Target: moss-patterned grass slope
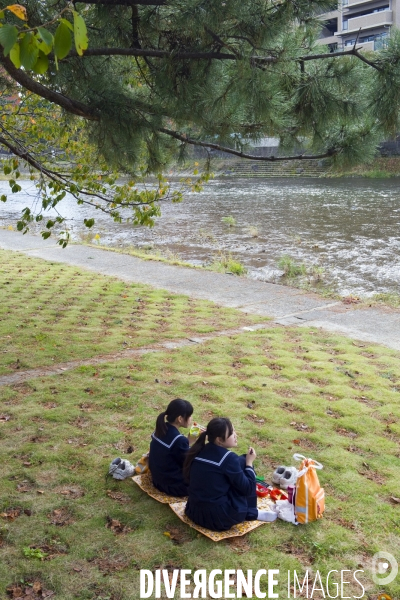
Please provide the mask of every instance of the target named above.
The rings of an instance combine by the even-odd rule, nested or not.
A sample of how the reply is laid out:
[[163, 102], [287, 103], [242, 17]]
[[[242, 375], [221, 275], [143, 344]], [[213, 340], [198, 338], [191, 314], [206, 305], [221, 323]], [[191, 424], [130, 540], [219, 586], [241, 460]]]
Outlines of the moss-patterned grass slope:
[[69, 360], [86, 358], [100, 354], [105, 354], [155, 343], [164, 339], [183, 338], [193, 335], [259, 322], [260, 318], [217, 306], [211, 302], [198, 300], [137, 284], [133, 284], [72, 267], [30, 258], [15, 252], [0, 251], [0, 338], [1, 342], [0, 361], [0, 375], [18, 370], [50, 365]]
[[[81, 367], [62, 375], [33, 380], [20, 386], [3, 388], [1, 435], [2, 470], [0, 478], [3, 514], [16, 508], [26, 512], [12, 520], [2, 517], [0, 556], [0, 598], [7, 587], [21, 580], [28, 583], [39, 579], [45, 588], [54, 590], [58, 599], [136, 600], [139, 596], [139, 569], [178, 568], [197, 570], [280, 568], [280, 597], [287, 597], [287, 570], [303, 575], [306, 569], [319, 570], [323, 580], [331, 569], [365, 570], [359, 577], [366, 589], [365, 597], [375, 598], [379, 589], [371, 580], [371, 558], [380, 549], [400, 557], [400, 507], [393, 498], [400, 498], [400, 356], [394, 351], [315, 330], [278, 327], [214, 340], [205, 345], [158, 353], [95, 367]], [[325, 516], [320, 522], [297, 528], [281, 521], [262, 527], [244, 538], [216, 544], [183, 525], [168, 508], [145, 496], [130, 480], [120, 483], [103, 479], [111, 459], [121, 454], [134, 462], [147, 448], [156, 417], [173, 397], [187, 397], [195, 406], [195, 418], [204, 424], [213, 416], [226, 415], [232, 418], [239, 435], [239, 452], [244, 452], [250, 443], [257, 449], [256, 470], [268, 478], [277, 464], [292, 464], [292, 454], [299, 451], [324, 463], [320, 478], [328, 496]], [[48, 556], [42, 561], [24, 556], [23, 548], [41, 548]], [[400, 594], [400, 585], [395, 581], [383, 590], [396, 599]], [[360, 596], [360, 587], [352, 581], [343, 595]], [[321, 592], [315, 592], [313, 598], [322, 598]]]

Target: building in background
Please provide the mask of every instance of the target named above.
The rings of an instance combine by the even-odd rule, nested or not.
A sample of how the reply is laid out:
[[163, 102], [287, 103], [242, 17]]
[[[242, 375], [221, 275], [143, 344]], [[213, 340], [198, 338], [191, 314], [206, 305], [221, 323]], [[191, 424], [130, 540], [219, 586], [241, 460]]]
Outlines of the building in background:
[[370, 51], [377, 50], [384, 47], [393, 26], [400, 27], [400, 0], [339, 0], [338, 9], [321, 15], [324, 25], [321, 36], [320, 42], [327, 45], [332, 52], [348, 49], [357, 42], [357, 47]]

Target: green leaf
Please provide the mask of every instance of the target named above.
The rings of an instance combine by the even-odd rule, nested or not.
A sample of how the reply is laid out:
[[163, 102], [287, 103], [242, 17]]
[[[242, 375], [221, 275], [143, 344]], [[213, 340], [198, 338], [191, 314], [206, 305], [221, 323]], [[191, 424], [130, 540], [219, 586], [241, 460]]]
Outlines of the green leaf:
[[38, 74], [42, 74], [46, 72], [48, 69], [49, 65], [49, 61], [47, 56], [40, 49], [38, 58], [33, 68], [34, 72]]
[[3, 194], [4, 195], [1, 195], [0, 199], [2, 202], [6, 202], [7, 200], [7, 196]]
[[39, 51], [36, 40], [33, 34], [30, 32], [24, 35], [20, 42], [20, 60], [22, 65], [26, 70], [31, 70], [37, 61], [38, 57]]
[[51, 236], [51, 232], [50, 231], [46, 231], [41, 233], [43, 239], [47, 239]]
[[82, 56], [84, 52], [88, 47], [88, 41], [87, 30], [85, 22], [83, 18], [75, 11], [73, 11], [74, 23], [74, 33], [75, 45], [78, 55]]
[[3, 169], [5, 175], [6, 175], [10, 174], [12, 169], [11, 168], [9, 165], [5, 165]]
[[10, 52], [10, 58], [12, 62], [16, 68], [20, 68], [21, 66], [20, 53], [20, 47], [18, 41], [13, 47]]
[[54, 42], [54, 38], [52, 34], [46, 29], [42, 27], [38, 27], [38, 36], [41, 40], [41, 42], [38, 42], [38, 46], [40, 50], [46, 54], [46, 55], [50, 53], [53, 47]]
[[94, 225], [95, 221], [92, 217], [92, 219], [86, 219], [85, 217], [84, 222], [85, 226], [89, 228], [90, 228]]
[[15, 44], [17, 40], [18, 32], [17, 27], [9, 25], [5, 25], [0, 28], [0, 43], [3, 47], [4, 55], [7, 56]]
[[5, 16], [4, 10], [3, 12], [1, 9], [0, 14], [0, 19], [3, 19]]
[[71, 31], [72, 33], [74, 29], [73, 26], [67, 19], [61, 18], [60, 21], [60, 23], [62, 23], [68, 27]]
[[70, 50], [72, 45], [72, 41], [71, 34], [68, 28], [64, 23], [60, 23], [55, 33], [54, 40], [54, 53], [56, 57], [61, 60], [67, 56]]

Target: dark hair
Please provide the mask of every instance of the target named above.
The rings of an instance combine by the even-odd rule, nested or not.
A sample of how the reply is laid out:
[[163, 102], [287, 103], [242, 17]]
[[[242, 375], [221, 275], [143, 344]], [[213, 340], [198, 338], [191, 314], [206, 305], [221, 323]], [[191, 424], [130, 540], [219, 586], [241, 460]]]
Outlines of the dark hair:
[[183, 468], [183, 473], [185, 481], [189, 481], [190, 477], [190, 470], [192, 462], [204, 447], [207, 437], [209, 442], [214, 443], [218, 437], [225, 441], [229, 437], [231, 436], [234, 430], [231, 422], [229, 418], [213, 418], [208, 424], [206, 430], [200, 434], [197, 440], [189, 450], [186, 456]]
[[171, 401], [168, 406], [166, 410], [158, 416], [156, 422], [155, 434], [158, 438], [164, 436], [167, 432], [167, 427], [165, 421], [165, 416], [169, 423], [173, 423], [181, 415], [185, 420], [189, 418], [193, 413], [193, 407], [191, 403], [185, 400], [177, 398]]

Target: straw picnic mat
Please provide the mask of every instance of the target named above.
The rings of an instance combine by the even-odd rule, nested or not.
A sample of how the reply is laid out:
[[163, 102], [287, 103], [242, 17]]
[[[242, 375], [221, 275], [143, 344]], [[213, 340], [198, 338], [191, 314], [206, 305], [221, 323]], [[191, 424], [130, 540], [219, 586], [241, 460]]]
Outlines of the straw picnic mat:
[[133, 476], [132, 479], [145, 493], [159, 502], [165, 504], [178, 503], [182, 503], [182, 501], [185, 506], [188, 497], [179, 497], [169, 496], [155, 488], [152, 482], [149, 470], [147, 473], [140, 475]]
[[[198, 526], [185, 515], [185, 510], [186, 502], [180, 500], [179, 502], [171, 503], [170, 506], [171, 508], [180, 520], [209, 538], [213, 541], [217, 542], [227, 538], [242, 536], [266, 523], [262, 521], [246, 521], [237, 525], [226, 531], [218, 532], [214, 531]], [[260, 510], [271, 510], [273, 504], [269, 499], [263, 498], [257, 498], [257, 508]]]

